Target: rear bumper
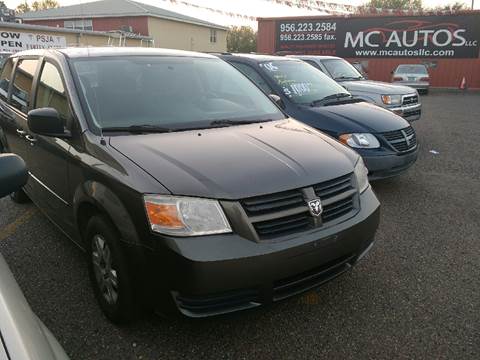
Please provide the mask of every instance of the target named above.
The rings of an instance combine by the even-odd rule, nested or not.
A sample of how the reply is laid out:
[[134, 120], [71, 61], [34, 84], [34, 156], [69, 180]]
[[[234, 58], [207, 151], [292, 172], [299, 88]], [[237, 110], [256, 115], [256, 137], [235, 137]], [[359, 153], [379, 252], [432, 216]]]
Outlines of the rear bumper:
[[378, 180], [396, 176], [402, 173], [412, 166], [417, 160], [419, 150], [418, 145], [415, 150], [404, 154], [399, 154], [379, 156], [370, 156], [366, 153], [361, 154], [364, 161], [369, 171], [369, 180]]
[[256, 243], [233, 234], [184, 239], [165, 239], [165, 249], [150, 253], [150, 263], [153, 277], [148, 283], [153, 284], [165, 283], [164, 287], [156, 290], [163, 290], [170, 294], [175, 308], [185, 315], [191, 317], [203, 317], [222, 314], [267, 304], [284, 299], [323, 284], [350, 269], [370, 248], [379, 222], [379, 202], [370, 187], [361, 196], [361, 209], [356, 216], [338, 225], [325, 229], [321, 228], [295, 235], [285, 241]]
[[428, 82], [417, 82], [401, 81], [393, 82], [393, 84], [399, 85], [406, 86], [419, 90], [428, 90], [430, 85]]
[[416, 103], [418, 104], [410, 105], [405, 105], [397, 107], [387, 108], [391, 111], [400, 116], [404, 118], [408, 121], [412, 121], [419, 120], [421, 116], [421, 111], [422, 107], [421, 103]]

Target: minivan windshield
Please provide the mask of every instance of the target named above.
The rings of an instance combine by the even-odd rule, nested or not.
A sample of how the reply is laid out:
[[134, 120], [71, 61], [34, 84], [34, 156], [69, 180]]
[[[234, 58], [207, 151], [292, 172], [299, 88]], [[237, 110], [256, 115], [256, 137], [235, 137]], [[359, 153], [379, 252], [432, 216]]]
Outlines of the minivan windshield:
[[83, 97], [82, 101], [87, 110], [88, 116], [95, 126], [102, 129], [137, 128], [161, 129], [203, 128], [214, 122], [218, 124], [235, 124], [244, 122], [276, 120], [286, 118], [273, 102], [236, 69], [217, 58], [158, 56], [123, 56], [121, 57], [102, 57], [73, 59], [73, 72]]
[[284, 94], [295, 103], [302, 104], [311, 104], [327, 97], [341, 94], [350, 95], [345, 89], [319, 70], [308, 64], [302, 61], [279, 60], [260, 63], [263, 72], [279, 86], [280, 86]]
[[423, 65], [399, 65], [396, 70], [395, 73], [402, 74], [428, 74], [428, 72], [425, 66]]
[[327, 60], [322, 60], [323, 64], [333, 79], [338, 81], [347, 80], [359, 80], [364, 78], [358, 71], [355, 67], [345, 60], [341, 59], [329, 59]]

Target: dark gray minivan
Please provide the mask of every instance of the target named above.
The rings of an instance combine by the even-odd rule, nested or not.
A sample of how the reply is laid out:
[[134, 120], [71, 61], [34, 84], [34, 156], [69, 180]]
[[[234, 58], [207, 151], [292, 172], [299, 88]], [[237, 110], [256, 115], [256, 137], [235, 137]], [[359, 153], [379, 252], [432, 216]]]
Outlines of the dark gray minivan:
[[149, 305], [160, 311], [178, 310], [187, 316], [202, 317], [255, 307], [281, 300], [315, 287], [347, 271], [371, 248], [379, 219], [379, 203], [369, 184], [366, 169], [359, 155], [333, 139], [304, 124], [287, 117], [267, 96], [237, 70], [216, 57], [198, 53], [156, 49], [112, 48], [75, 48], [58, 50], [36, 50], [16, 54], [8, 60], [0, 77], [0, 149], [21, 155], [29, 167], [29, 180], [23, 191], [13, 194], [13, 200], [20, 202], [30, 199], [70, 238], [86, 251], [93, 289], [104, 313], [114, 322], [131, 320], [139, 303]]

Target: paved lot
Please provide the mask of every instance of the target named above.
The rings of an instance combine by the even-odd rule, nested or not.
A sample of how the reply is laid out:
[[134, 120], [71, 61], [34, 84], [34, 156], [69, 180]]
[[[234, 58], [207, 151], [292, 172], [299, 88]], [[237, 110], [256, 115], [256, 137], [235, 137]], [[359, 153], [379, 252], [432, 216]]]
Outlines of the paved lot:
[[[199, 321], [185, 319], [167, 320], [155, 317], [143, 320], [130, 327], [117, 328], [106, 321], [98, 310], [89, 286], [82, 253], [72, 244], [31, 205], [17, 206], [8, 199], [0, 200], [0, 251], [5, 256], [34, 310], [59, 339], [73, 359], [254, 358], [258, 359], [301, 358], [356, 359], [385, 358], [480, 359], [480, 94], [433, 94], [423, 98], [425, 117], [415, 125], [421, 145], [420, 157], [414, 168], [400, 178], [373, 184], [382, 204], [382, 218], [375, 248], [353, 271], [318, 290], [267, 308]], [[430, 153], [433, 148], [439, 155]]]

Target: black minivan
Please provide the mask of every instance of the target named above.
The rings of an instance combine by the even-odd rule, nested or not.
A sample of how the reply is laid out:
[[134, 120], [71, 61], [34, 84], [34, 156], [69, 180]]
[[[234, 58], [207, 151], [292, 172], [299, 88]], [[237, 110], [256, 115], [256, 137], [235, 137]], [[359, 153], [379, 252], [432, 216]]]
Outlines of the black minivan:
[[316, 68], [300, 60], [294, 58], [251, 54], [221, 54], [220, 57], [241, 71], [268, 95], [273, 95], [287, 114], [292, 117], [328, 134], [348, 146], [356, 150], [362, 157], [369, 171], [370, 180], [383, 179], [401, 174], [413, 165], [417, 159], [418, 149], [415, 131], [407, 121], [392, 112], [353, 97], [345, 88]]
[[308, 126], [289, 118], [264, 94], [241, 73], [215, 56], [172, 50], [121, 48], [74, 48], [53, 50], [34, 50], [16, 54], [8, 60], [0, 77], [0, 150], [16, 153], [24, 158], [29, 169], [29, 181], [23, 190], [12, 195], [17, 203], [30, 199], [70, 238], [86, 251], [93, 289], [103, 311], [112, 321], [121, 322], [132, 318], [138, 305], [145, 304], [162, 312], [178, 311], [190, 317], [204, 317], [253, 307], [278, 301], [315, 287], [347, 271], [371, 248], [379, 220], [379, 203], [368, 182], [367, 171], [360, 156], [349, 148]]

